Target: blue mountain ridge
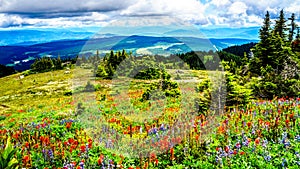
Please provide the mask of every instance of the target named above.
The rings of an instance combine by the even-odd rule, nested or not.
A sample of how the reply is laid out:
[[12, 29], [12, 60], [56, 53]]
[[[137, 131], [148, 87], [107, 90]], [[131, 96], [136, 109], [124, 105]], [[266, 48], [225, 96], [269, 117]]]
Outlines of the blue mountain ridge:
[[102, 56], [112, 50], [120, 50], [124, 49], [131, 52], [135, 55], [152, 54], [166, 55], [178, 53], [184, 53], [193, 50], [195, 51], [200, 50], [208, 51], [209, 50], [219, 50], [228, 46], [239, 45], [252, 42], [257, 42], [257, 40], [252, 40], [232, 38], [216, 39], [210, 39], [190, 37], [163, 37], [141, 36], [136, 35], [130, 36], [115, 36], [109, 35], [112, 37], [97, 37], [88, 39], [59, 40], [50, 42], [35, 44], [22, 44], [7, 46], [0, 46], [0, 63], [9, 66], [14, 66], [18, 70], [24, 70], [29, 68], [30, 64], [34, 62], [34, 59], [45, 56], [52, 57], [57, 57], [58, 55], [62, 58], [75, 57], [83, 54], [87, 56], [95, 54], [97, 49]]

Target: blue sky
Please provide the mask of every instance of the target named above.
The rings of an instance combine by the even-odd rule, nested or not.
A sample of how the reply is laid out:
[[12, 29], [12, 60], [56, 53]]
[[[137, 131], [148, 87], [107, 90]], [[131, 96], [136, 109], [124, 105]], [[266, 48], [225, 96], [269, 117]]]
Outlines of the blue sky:
[[300, 0], [76, 0], [12, 0], [0, 0], [0, 28], [4, 29], [19, 28], [38, 28], [51, 27], [55, 28], [62, 27], [86, 27], [97, 26], [101, 27], [109, 24], [115, 21], [125, 19], [129, 17], [140, 17], [171, 16], [192, 24], [200, 26], [227, 27], [244, 27], [257, 26], [261, 25], [265, 12], [269, 11], [273, 20], [277, 17], [280, 10], [284, 8], [287, 18], [294, 12], [296, 17], [300, 17]]

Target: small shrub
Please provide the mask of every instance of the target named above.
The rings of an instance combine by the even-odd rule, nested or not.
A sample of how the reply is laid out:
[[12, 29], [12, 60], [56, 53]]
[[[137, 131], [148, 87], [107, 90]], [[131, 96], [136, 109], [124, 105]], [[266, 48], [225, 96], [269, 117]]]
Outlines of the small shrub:
[[88, 92], [96, 91], [95, 90], [95, 86], [93, 84], [92, 85], [90, 81], [88, 81], [85, 87], [85, 91]]
[[70, 90], [66, 90], [65, 92], [64, 90], [64, 95], [67, 96], [71, 96], [72, 95], [72, 91]]

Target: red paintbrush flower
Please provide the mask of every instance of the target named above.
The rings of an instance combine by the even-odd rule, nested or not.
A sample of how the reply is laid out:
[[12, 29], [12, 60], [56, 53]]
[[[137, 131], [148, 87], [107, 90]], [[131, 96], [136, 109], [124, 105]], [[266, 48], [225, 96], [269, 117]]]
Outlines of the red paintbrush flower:
[[84, 144], [80, 146], [80, 148], [81, 152], [85, 152], [86, 148], [86, 146]]
[[244, 155], [246, 153], [242, 151], [241, 153], [240, 151], [240, 155]]
[[25, 155], [22, 160], [24, 164], [28, 163], [30, 158], [28, 155]]
[[158, 159], [155, 159], [155, 165], [158, 166]]
[[248, 129], [249, 128], [251, 127], [251, 122], [247, 122]]
[[40, 136], [40, 141], [43, 142], [44, 142], [44, 137], [42, 136]]
[[99, 158], [97, 161], [99, 166], [100, 164], [101, 166], [101, 164], [103, 160], [104, 159]]
[[225, 152], [228, 153], [229, 151], [229, 147], [227, 145], [225, 148]]
[[28, 148], [29, 148], [29, 142], [25, 142], [25, 147]]
[[34, 147], [36, 149], [40, 146], [37, 144], [35, 144]]
[[255, 139], [255, 143], [257, 146], [260, 142], [260, 138], [259, 137]]
[[174, 149], [172, 147], [170, 150], [171, 157], [170, 157], [172, 161], [174, 158]]
[[50, 143], [49, 137], [45, 137], [44, 139], [44, 143], [47, 145], [51, 144]]
[[66, 128], [69, 129], [71, 128], [72, 124], [72, 122], [67, 122], [66, 124]]
[[69, 144], [71, 144], [75, 141], [74, 140], [73, 138], [69, 138], [68, 140]]

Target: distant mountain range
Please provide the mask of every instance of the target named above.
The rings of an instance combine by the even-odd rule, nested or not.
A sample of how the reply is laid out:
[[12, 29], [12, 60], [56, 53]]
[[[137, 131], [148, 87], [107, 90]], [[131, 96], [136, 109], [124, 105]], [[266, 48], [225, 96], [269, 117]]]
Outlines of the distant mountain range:
[[[257, 42], [257, 40], [249, 37], [257, 37], [257, 28], [221, 28], [193, 30], [177, 29], [168, 31], [167, 29], [155, 27], [152, 32], [144, 33], [137, 33], [137, 35], [130, 35], [135, 31], [133, 30], [124, 31], [122, 36], [120, 30], [110, 32], [108, 31], [103, 31], [97, 32], [98, 28], [89, 29], [89, 30], [77, 28], [71, 29], [20, 30], [0, 30], [0, 64], [11, 66], [18, 70], [23, 70], [28, 69], [35, 59], [43, 56], [54, 57], [60, 56], [62, 58], [75, 57], [83, 54], [87, 56], [95, 54], [98, 49], [101, 55], [103, 55], [111, 50], [120, 50], [124, 49], [136, 55], [152, 54], [167, 55], [177, 53], [184, 53], [193, 50], [219, 50], [230, 46], [243, 44], [253, 42]], [[139, 28], [136, 32], [140, 32], [143, 28]], [[196, 34], [202, 34], [199, 36], [195, 37]], [[241, 37], [234, 35], [242, 35]], [[143, 36], [139, 34], [146, 34]]]

